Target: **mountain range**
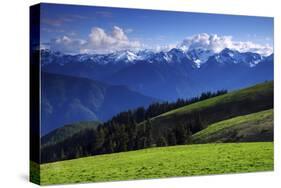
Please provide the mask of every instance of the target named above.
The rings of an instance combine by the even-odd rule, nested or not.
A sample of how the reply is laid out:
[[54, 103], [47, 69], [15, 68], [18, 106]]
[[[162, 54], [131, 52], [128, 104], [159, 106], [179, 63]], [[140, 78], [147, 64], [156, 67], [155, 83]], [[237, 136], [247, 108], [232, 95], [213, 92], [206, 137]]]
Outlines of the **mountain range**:
[[204, 91], [214, 91], [220, 89], [226, 89], [231, 90], [249, 86], [267, 80], [273, 80], [273, 53], [269, 56], [263, 56], [257, 53], [249, 52], [241, 52], [227, 48], [218, 53], [208, 50], [201, 49], [183, 50], [179, 48], [174, 48], [168, 51], [164, 51], [156, 52], [149, 50], [132, 51], [128, 50], [105, 54], [77, 54], [73, 55], [45, 50], [41, 50], [41, 67], [44, 72], [66, 75], [91, 79], [96, 80], [113, 85], [123, 85], [134, 91], [142, 94], [148, 96], [162, 100], [175, 100], [178, 98], [183, 98], [195, 96]]

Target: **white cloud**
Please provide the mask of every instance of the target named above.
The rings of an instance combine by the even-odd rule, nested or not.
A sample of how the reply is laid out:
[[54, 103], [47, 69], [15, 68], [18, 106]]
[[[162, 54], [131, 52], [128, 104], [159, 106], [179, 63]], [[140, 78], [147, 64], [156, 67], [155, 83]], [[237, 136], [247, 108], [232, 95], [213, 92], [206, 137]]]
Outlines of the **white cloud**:
[[86, 43], [86, 41], [81, 39], [73, 39], [67, 36], [62, 36], [62, 37], [55, 39], [51, 40], [50, 45], [50, 49], [54, 50], [55, 51], [60, 51], [66, 53], [76, 53], [80, 51], [81, 46], [85, 45]]
[[97, 27], [92, 28], [87, 40], [75, 39], [73, 39], [67, 36], [64, 36], [57, 39], [52, 40], [51, 43], [51, 48], [52, 50], [61, 51], [67, 53], [107, 53], [119, 50], [133, 49], [140, 48], [141, 45], [139, 41], [134, 41], [129, 39], [125, 33], [122, 28], [115, 26], [112, 29], [111, 33], [107, 33], [104, 29]]
[[232, 37], [233, 36], [221, 36], [214, 34], [211, 35], [204, 33], [196, 35], [189, 37], [182, 41], [178, 46], [184, 50], [198, 49], [198, 48], [206, 50], [209, 50], [214, 52], [217, 53], [224, 49], [224, 48], [228, 48], [240, 51], [241, 52], [253, 52], [258, 53], [262, 55], [269, 55], [273, 52], [273, 48], [269, 45], [262, 45], [247, 41], [248, 42], [234, 41]]
[[267, 56], [273, 53], [273, 47], [267, 44], [265, 45], [257, 44], [249, 41], [247, 42], [233, 42], [233, 48], [241, 52], [253, 52], [258, 53], [262, 55]]
[[166, 52], [172, 49], [177, 47], [177, 45], [175, 44], [168, 44], [166, 45], [156, 45], [153, 50], [156, 52], [158, 52], [162, 51]]
[[[112, 32], [107, 32], [103, 29], [99, 27], [93, 27], [90, 32], [86, 40], [73, 38], [69, 35], [60, 37], [56, 39], [51, 40], [50, 45], [51, 50], [64, 52], [65, 53], [108, 53], [121, 50], [136, 50], [146, 48], [151, 50], [152, 46], [148, 46], [144, 44], [142, 44], [137, 40], [133, 40], [129, 38], [124, 30], [118, 26], [114, 26], [111, 31]], [[273, 47], [269, 45], [263, 45], [255, 43], [248, 41], [244, 42], [240, 41], [234, 41], [232, 36], [221, 36], [214, 34], [209, 34], [203, 33], [196, 35], [192, 36], [185, 39], [179, 44], [161, 45], [162, 46], [157, 45], [152, 48], [156, 51], [167, 51], [173, 48], [177, 47], [185, 50], [198, 49], [198, 48], [211, 51], [217, 53], [226, 48], [237, 50], [241, 52], [253, 52], [258, 53], [265, 56], [270, 55], [273, 51]]]

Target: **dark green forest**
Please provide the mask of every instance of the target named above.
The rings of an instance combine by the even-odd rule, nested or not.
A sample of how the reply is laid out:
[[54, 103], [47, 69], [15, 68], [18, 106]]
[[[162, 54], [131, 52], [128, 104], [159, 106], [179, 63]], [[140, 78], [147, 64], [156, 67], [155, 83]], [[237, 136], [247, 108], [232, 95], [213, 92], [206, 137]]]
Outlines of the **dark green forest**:
[[[178, 123], [178, 124], [155, 138], [152, 132], [152, 127], [150, 119], [171, 110], [175, 109], [227, 93], [227, 90], [219, 90], [216, 92], [203, 92], [199, 97], [195, 97], [188, 99], [179, 99], [175, 102], [159, 102], [151, 104], [147, 108], [141, 107], [116, 114], [111, 120], [99, 125], [96, 129], [90, 129], [82, 130], [70, 137], [59, 142], [52, 140], [52, 144], [46, 144], [42, 147], [41, 158], [42, 163], [75, 158], [86, 156], [118, 152], [142, 149], [154, 146], [167, 146], [185, 144], [190, 142], [190, 137], [192, 134], [202, 130], [203, 126], [201, 120], [200, 114], [197, 114], [189, 118], [190, 119], [189, 123], [185, 122]], [[42, 138], [43, 143], [48, 142], [50, 135], [47, 135]], [[60, 138], [64, 136], [60, 131]], [[54, 132], [58, 132], [56, 129]], [[142, 121], [143, 123], [139, 125]]]

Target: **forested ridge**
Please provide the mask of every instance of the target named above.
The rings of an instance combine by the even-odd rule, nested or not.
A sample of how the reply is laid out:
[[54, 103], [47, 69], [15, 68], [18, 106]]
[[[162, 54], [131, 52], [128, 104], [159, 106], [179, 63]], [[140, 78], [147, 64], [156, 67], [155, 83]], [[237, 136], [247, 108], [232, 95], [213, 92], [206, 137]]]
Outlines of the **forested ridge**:
[[[147, 108], [141, 107], [123, 112], [119, 113], [110, 120], [100, 125], [95, 129], [82, 130], [76, 134], [63, 140], [62, 142], [54, 143], [51, 145], [42, 147], [42, 158], [41, 163], [75, 158], [92, 155], [134, 150], [155, 146], [163, 146], [184, 144], [188, 143], [191, 135], [201, 130], [202, 128], [202, 123], [200, 119], [200, 113], [193, 117], [193, 123], [179, 123], [172, 129], [166, 132], [157, 139], [153, 138], [150, 119], [171, 110], [221, 95], [226, 94], [228, 90], [219, 90], [216, 92], [203, 92], [199, 97], [195, 97], [188, 99], [179, 99], [175, 102], [157, 102], [150, 105]], [[47, 138], [51, 136], [47, 135], [41, 138], [46, 142]]]
[[185, 100], [181, 99], [171, 103], [167, 102], [151, 104], [148, 108], [139, 108], [119, 113], [110, 120], [101, 124], [95, 129], [87, 130], [83, 130], [64, 140], [53, 145], [42, 148], [41, 153], [41, 163], [78, 158], [87, 156], [127, 151], [135, 150], [157, 146], [169, 146], [185, 144], [192, 144], [192, 136], [212, 123], [235, 117], [273, 108], [273, 82], [267, 82], [247, 88], [227, 93], [226, 89], [214, 93], [210, 92], [202, 93], [201, 96]]

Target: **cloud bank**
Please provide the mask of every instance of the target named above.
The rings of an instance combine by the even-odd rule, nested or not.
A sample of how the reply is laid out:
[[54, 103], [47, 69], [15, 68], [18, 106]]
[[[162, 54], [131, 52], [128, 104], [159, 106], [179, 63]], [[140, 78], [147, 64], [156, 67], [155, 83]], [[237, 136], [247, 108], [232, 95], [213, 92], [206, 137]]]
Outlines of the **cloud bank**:
[[269, 55], [273, 52], [273, 48], [269, 45], [262, 45], [258, 44], [248, 41], [244, 42], [240, 41], [234, 41], [232, 37], [233, 36], [221, 36], [214, 34], [211, 35], [204, 33], [196, 35], [189, 37], [183, 40], [178, 46], [180, 48], [184, 50], [200, 49], [214, 51], [212, 52], [217, 53], [221, 51], [226, 48], [228, 48], [239, 51], [240, 52], [253, 52], [258, 53], [265, 56]]
[[50, 49], [54, 51], [59, 51], [65, 53], [79, 53], [81, 49], [87, 42], [87, 41], [80, 39], [73, 39], [67, 36], [63, 36], [56, 39], [52, 39], [50, 43]]
[[[114, 26], [110, 32], [107, 32], [103, 29], [99, 27], [93, 27], [90, 32], [87, 39], [78, 39], [72, 38], [68, 36], [63, 36], [59, 38], [51, 40], [50, 45], [50, 49], [56, 51], [60, 51], [66, 53], [110, 53], [115, 51], [126, 50], [138, 50], [147, 47], [147, 45], [143, 44], [139, 41], [129, 39], [125, 31], [127, 31], [117, 26]], [[176, 47], [185, 50], [199, 49], [212, 51], [214, 53], [218, 53], [224, 49], [228, 48], [242, 52], [253, 52], [258, 53], [264, 56], [267, 56], [273, 53], [273, 48], [269, 45], [264, 45], [258, 44], [248, 41], [237, 41], [233, 40], [232, 36], [220, 36], [216, 34], [210, 34], [204, 33], [196, 35], [184, 39], [181, 43], [161, 46], [157, 46], [152, 50], [159, 51], [163, 50], [166, 51]]]
[[137, 49], [141, 47], [141, 43], [138, 41], [130, 40], [123, 30], [123, 29], [117, 26], [113, 26], [111, 33], [107, 33], [104, 29], [97, 27], [92, 27], [91, 31], [86, 40], [78, 39], [73, 39], [67, 36], [62, 37], [51, 41], [50, 48], [55, 51], [61, 51], [67, 53], [108, 53], [113, 52], [119, 50], [133, 49]]

